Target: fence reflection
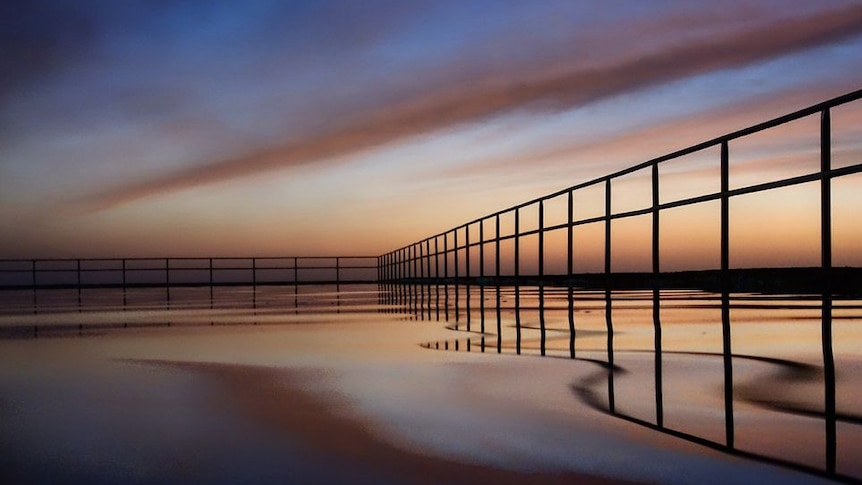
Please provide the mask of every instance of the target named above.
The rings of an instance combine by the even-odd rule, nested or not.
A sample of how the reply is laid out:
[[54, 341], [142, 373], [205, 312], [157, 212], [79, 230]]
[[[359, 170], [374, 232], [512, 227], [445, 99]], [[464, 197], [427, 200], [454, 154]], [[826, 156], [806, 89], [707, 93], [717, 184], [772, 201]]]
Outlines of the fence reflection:
[[[446, 319], [435, 315], [451, 315], [448, 328], [459, 333], [455, 338], [422, 343], [424, 348], [468, 352], [491, 352], [586, 361], [599, 366], [600, 371], [572, 385], [574, 396], [598, 411], [653, 430], [733, 455], [847, 483], [862, 483], [857, 451], [862, 448], [862, 413], [836, 409], [836, 391], [852, 394], [862, 389], [858, 378], [836, 382], [832, 335], [834, 295], [804, 295], [804, 307], [792, 296], [698, 291], [582, 289], [544, 285], [528, 286], [432, 284], [424, 282], [414, 285], [381, 286], [383, 301], [404, 302], [404, 294], [417, 299], [396, 307], [416, 321]], [[751, 334], [780, 317], [793, 334], [793, 325], [817, 324], [821, 329], [819, 337], [798, 342], [806, 350], [796, 358], [780, 349], [783, 327], [773, 328], [775, 348], [763, 344], [747, 345]], [[751, 384], [775, 373], [785, 380], [772, 382], [789, 390], [806, 385], [807, 395], [785, 398]], [[838, 303], [842, 320], [850, 324], [862, 319], [859, 301], [843, 296]], [[767, 439], [751, 429], [769, 429], [773, 420], [785, 426]], [[802, 452], [788, 453], [773, 442], [782, 435]], [[756, 308], [761, 322], [747, 321], [741, 315]], [[435, 298], [439, 294], [453, 294], [452, 306]], [[794, 405], [794, 399], [820, 402], [804, 406]], [[820, 421], [819, 432], [811, 433], [811, 420]], [[737, 342], [747, 352], [734, 354], [733, 344]], [[695, 377], [682, 370], [696, 368]], [[703, 390], [709, 397], [693, 397]], [[643, 399], [647, 389], [653, 399]], [[478, 320], [479, 328], [470, 325]]]
[[[117, 329], [151, 327], [280, 324], [291, 324], [374, 314], [381, 312], [380, 295], [376, 284], [355, 283], [323, 284], [306, 283], [295, 285], [261, 285], [195, 286], [173, 287], [169, 299], [162, 288], [133, 287], [117, 288], [26, 289], [0, 291], [0, 338], [33, 338], [74, 334], [89, 335]], [[35, 291], [39, 298], [31, 298]]]

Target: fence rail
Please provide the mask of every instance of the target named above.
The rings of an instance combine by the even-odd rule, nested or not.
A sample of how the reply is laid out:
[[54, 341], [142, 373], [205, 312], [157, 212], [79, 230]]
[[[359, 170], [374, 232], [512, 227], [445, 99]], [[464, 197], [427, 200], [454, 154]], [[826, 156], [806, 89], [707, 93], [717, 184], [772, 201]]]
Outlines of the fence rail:
[[0, 290], [21, 289], [111, 288], [131, 288], [193, 286], [288, 285], [373, 283], [377, 281], [378, 265], [376, 256], [209, 258], [105, 258], [0, 260]]

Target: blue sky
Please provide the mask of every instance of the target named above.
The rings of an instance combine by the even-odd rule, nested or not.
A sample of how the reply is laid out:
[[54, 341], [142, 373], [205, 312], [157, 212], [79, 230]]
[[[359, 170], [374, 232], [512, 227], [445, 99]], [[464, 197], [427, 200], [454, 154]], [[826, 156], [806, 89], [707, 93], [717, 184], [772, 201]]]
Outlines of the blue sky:
[[255, 1], [70, 1], [5, 2], [0, 12], [0, 182], [0, 257], [378, 254], [487, 213], [859, 88], [862, 74], [862, 4], [854, 1], [540, 1]]

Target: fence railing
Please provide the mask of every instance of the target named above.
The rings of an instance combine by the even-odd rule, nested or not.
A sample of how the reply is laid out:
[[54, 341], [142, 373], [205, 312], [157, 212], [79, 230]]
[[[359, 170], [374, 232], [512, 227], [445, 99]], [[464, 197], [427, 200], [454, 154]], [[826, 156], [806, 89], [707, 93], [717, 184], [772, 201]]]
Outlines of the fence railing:
[[202, 258], [117, 258], [0, 260], [0, 289], [129, 288], [198, 286], [207, 286], [337, 284], [370, 283], [377, 281], [378, 268], [376, 256], [333, 256], [327, 257]]
[[[603, 225], [604, 240], [603, 251], [598, 255], [604, 262], [599, 272], [612, 275], [612, 224], [639, 216], [651, 217], [651, 274], [661, 274], [662, 263], [660, 252], [660, 218], [667, 210], [714, 201], [720, 202], [720, 259], [716, 269], [726, 272], [730, 267], [730, 201], [736, 197], [814, 182], [819, 184], [820, 208], [820, 267], [829, 271], [832, 266], [832, 182], [838, 178], [862, 172], [862, 162], [833, 168], [832, 159], [832, 109], [862, 99], [862, 89], [809, 107], [642, 163], [490, 214], [384, 254], [380, 258], [380, 280], [385, 283], [436, 280], [471, 282], [495, 280], [505, 277], [517, 279], [526, 276], [521, 269], [524, 257], [534, 258], [536, 271], [528, 276], [546, 277], [546, 236], [564, 231], [566, 238], [566, 257], [564, 270], [556, 273], [571, 276], [576, 274], [574, 266], [576, 231], [588, 225]], [[819, 169], [809, 173], [735, 187], [730, 185], [730, 165], [732, 144], [791, 122], [819, 115]], [[718, 149], [719, 189], [677, 199], [665, 195], [659, 183], [661, 166], [694, 154], [704, 155], [709, 149]], [[645, 171], [650, 181], [649, 202], [642, 207], [616, 210], [612, 201], [616, 186], [627, 176]], [[576, 218], [576, 197], [588, 191], [604, 192], [602, 213]], [[545, 209], [551, 203], [565, 206], [566, 218], [564, 222], [546, 225]], [[521, 242], [532, 235], [538, 239], [535, 253], [526, 255], [521, 247]], [[503, 243], [511, 246], [504, 259], [501, 248]], [[531, 218], [530, 228], [523, 225], [526, 218]], [[501, 223], [505, 218], [507, 228], [501, 230]]]
[[[545, 285], [552, 284], [567, 286], [567, 315], [570, 358], [575, 359], [574, 287], [605, 287], [608, 387], [607, 405], [599, 406], [601, 410], [629, 421], [731, 453], [853, 483], [859, 479], [842, 475], [836, 470], [838, 421], [832, 326], [832, 293], [841, 281], [841, 291], [847, 291], [847, 280], [854, 281], [849, 289], [860, 294], [859, 270], [855, 268], [833, 268], [833, 208], [852, 212], [850, 225], [854, 225], [859, 211], [852, 205], [860, 198], [833, 199], [833, 182], [862, 172], [862, 160], [852, 160], [833, 165], [833, 109], [862, 99], [862, 89], [809, 107], [514, 206], [471, 221], [380, 256], [380, 280], [390, 303], [423, 319], [449, 319], [450, 291], [454, 294], [454, 321], [459, 322], [462, 302], [466, 304], [466, 331], [472, 332], [471, 295], [478, 284], [479, 338], [431, 343], [425, 347], [485, 352], [486, 287], [497, 287], [490, 305], [496, 314], [496, 352], [502, 353], [501, 285], [510, 285], [515, 353], [521, 354], [524, 325], [521, 319], [521, 285], [535, 288], [538, 300], [538, 353], [546, 356]], [[792, 280], [809, 279], [811, 289], [822, 297], [820, 347], [822, 351], [825, 466], [813, 467], [739, 450], [735, 443], [734, 411], [733, 342], [731, 337], [730, 292], [739, 290], [731, 278], [743, 275], [765, 277], [774, 284], [781, 273]], [[718, 237], [716, 265], [683, 275], [686, 284], [705, 279], [721, 299], [721, 349], [725, 426], [723, 439], [708, 440], [664, 426], [661, 288], [669, 280], [662, 271], [661, 219], [669, 210], [709, 203], [718, 204], [717, 231]], [[818, 234], [818, 263], [774, 272], [775, 268], [760, 268], [754, 274], [741, 267], [730, 268], [731, 202], [740, 200], [740, 207], [748, 208], [741, 197], [767, 192], [771, 197], [780, 189], [805, 185], [816, 190]], [[651, 421], [632, 417], [614, 408], [614, 334], [611, 291], [622, 283], [652, 289], [655, 416]], [[772, 171], [772, 179], [731, 185], [731, 153], [736, 144], [799, 120], [816, 121], [816, 168], [789, 176]], [[614, 272], [612, 227], [638, 217], [650, 219], [646, 238], [649, 270], [640, 272]], [[710, 149], [716, 151], [718, 188], [678, 195], [679, 186], [660, 184], [662, 167], [694, 155], [708, 158]], [[575, 272], [576, 234], [587, 227], [600, 234], [601, 248], [585, 250], [602, 264], [596, 272]], [[647, 202], [632, 206], [613, 202], [616, 192], [627, 190], [626, 178], [638, 173], [648, 181]], [[564, 266], [555, 273], [547, 270], [547, 236], [564, 236]], [[589, 191], [602, 197], [592, 213], [576, 217], [576, 198]], [[545, 212], [551, 204], [565, 213], [564, 220], [548, 223]], [[522, 271], [522, 260], [532, 257], [535, 271]], [[524, 251], [522, 244], [527, 237], [534, 241], [535, 251]], [[851, 154], [858, 158], [862, 141], [857, 138]]]

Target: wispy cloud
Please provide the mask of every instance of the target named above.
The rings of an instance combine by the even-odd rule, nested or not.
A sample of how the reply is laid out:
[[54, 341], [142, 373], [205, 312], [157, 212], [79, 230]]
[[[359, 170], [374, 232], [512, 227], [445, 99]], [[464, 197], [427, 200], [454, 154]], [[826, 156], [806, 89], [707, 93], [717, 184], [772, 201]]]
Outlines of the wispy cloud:
[[506, 68], [511, 76], [481, 76], [431, 87], [421, 94], [347, 116], [343, 123], [324, 123], [319, 130], [277, 145], [175, 171], [162, 176], [117, 186], [77, 201], [88, 210], [103, 209], [142, 198], [267, 171], [303, 166], [323, 160], [329, 160], [414, 136], [519, 110], [549, 111], [572, 108], [610, 96], [712, 71], [732, 68], [830, 43], [862, 33], [862, 5], [852, 5], [805, 16], [761, 23], [743, 23], [732, 29], [707, 37], [701, 36], [630, 57], [616, 56], [601, 64], [592, 63], [586, 68], [574, 59], [540, 69]]
[[[532, 169], [543, 167], [550, 169], [561, 168], [570, 170], [574, 160], [589, 177], [600, 177], [611, 171], [625, 168], [750, 126], [858, 88], [852, 81], [837, 80], [832, 84], [807, 86], [760, 95], [756, 99], [741, 97], [697, 112], [668, 117], [656, 122], [627, 130], [615, 131], [602, 135], [579, 138], [557, 139], [556, 143], [530, 147], [496, 158], [482, 158], [468, 165], [432, 171], [439, 177], [446, 180], [498, 172], [513, 172], [529, 163]], [[806, 127], [808, 131], [793, 134], [793, 138], [783, 141], [787, 144], [797, 143], [801, 137], [819, 137], [819, 128]], [[849, 120], [844, 116], [843, 125], [851, 125], [862, 120], [862, 114], [854, 113], [855, 118]], [[588, 161], [602, 161], [596, 166], [590, 165]], [[584, 176], [574, 182], [585, 182]], [[785, 129], [779, 136], [788, 135]], [[767, 134], [772, 135], [776, 130], [769, 130]], [[424, 176], [432, 176], [430, 169]]]

